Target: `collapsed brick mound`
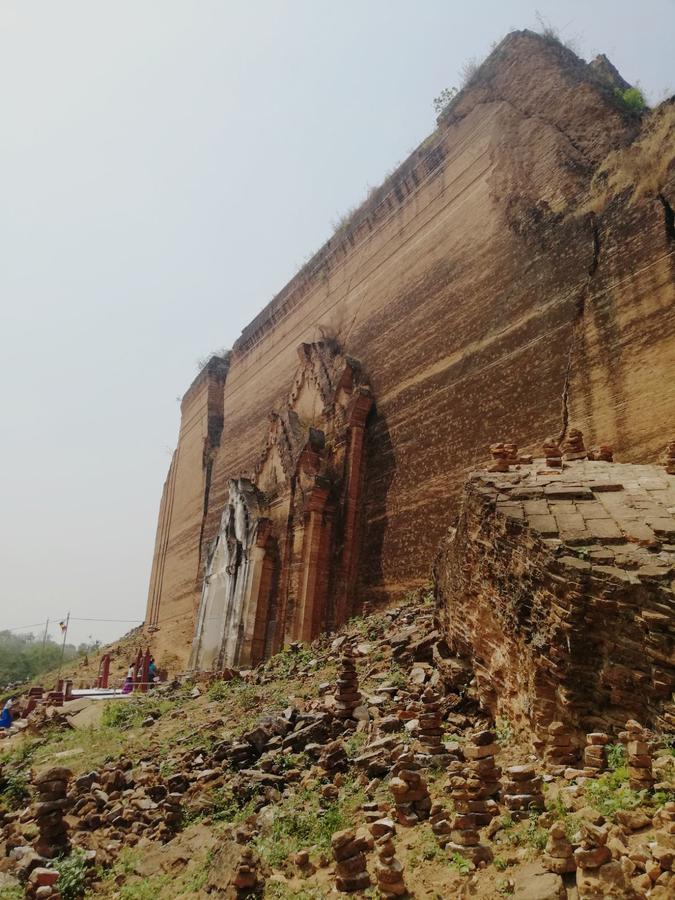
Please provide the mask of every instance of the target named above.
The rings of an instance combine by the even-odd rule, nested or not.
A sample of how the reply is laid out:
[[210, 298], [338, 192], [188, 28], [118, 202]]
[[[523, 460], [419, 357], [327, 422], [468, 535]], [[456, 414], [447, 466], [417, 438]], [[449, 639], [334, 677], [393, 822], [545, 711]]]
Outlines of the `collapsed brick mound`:
[[435, 567], [435, 584], [440, 618], [450, 650], [471, 661], [481, 702], [496, 716], [502, 716], [524, 733], [533, 730], [540, 739], [548, 741], [547, 725], [559, 720], [580, 737], [582, 732], [617, 728], [630, 717], [668, 733], [675, 730], [675, 710], [671, 697], [675, 684], [674, 648], [675, 620], [675, 477], [661, 466], [620, 464], [582, 458], [568, 460], [554, 471], [544, 458], [473, 473], [465, 489], [461, 516], [441, 547]]

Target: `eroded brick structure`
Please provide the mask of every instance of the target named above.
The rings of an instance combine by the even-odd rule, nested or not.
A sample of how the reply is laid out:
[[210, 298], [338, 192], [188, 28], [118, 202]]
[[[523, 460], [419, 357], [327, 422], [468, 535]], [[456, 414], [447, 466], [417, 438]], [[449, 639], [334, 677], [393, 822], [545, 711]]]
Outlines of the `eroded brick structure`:
[[357, 362], [342, 355], [334, 341], [322, 341], [298, 347], [300, 364], [286, 403], [271, 415], [264, 449], [251, 476], [229, 480], [229, 493], [217, 534], [207, 556], [205, 576], [189, 667], [201, 670], [257, 663], [292, 639], [310, 641], [324, 628], [342, 625], [357, 609], [354, 587], [360, 539], [359, 530], [364, 474], [364, 429], [374, 399]]
[[[360, 504], [365, 524], [357, 562], [338, 534], [328, 539], [341, 561], [332, 563], [329, 608], [346, 602], [337, 582], [356, 575], [353, 600], [371, 607], [395, 600], [426, 583], [438, 542], [454, 514], [464, 481], [490, 444], [506, 437], [530, 454], [547, 433], [556, 442], [568, 420], [582, 427], [588, 447], [607, 440], [622, 461], [656, 461], [669, 438], [675, 414], [675, 329], [674, 302], [675, 106], [667, 101], [641, 119], [618, 102], [611, 71], [588, 65], [557, 43], [526, 31], [508, 35], [439, 119], [436, 129], [248, 325], [226, 359], [211, 361], [183, 397], [180, 436], [162, 497], [146, 622], [155, 629], [153, 649], [188, 661], [210, 545], [222, 530], [234, 483], [250, 496], [242, 477], [266, 494], [275, 468], [281, 490], [268, 515], [265, 497], [255, 499], [275, 536], [281, 578], [274, 637], [255, 636], [256, 647], [274, 645], [281, 634], [312, 634], [317, 622], [301, 626], [304, 600], [324, 588], [299, 587], [301, 546], [313, 546], [314, 523], [287, 529], [274, 509], [296, 509], [288, 486], [298, 461], [294, 455], [289, 471], [279, 462], [258, 470], [261, 450], [270, 436], [269, 413], [284, 408], [297, 375], [296, 347], [333, 335], [343, 356], [359, 359], [377, 403], [365, 430], [365, 478]], [[317, 484], [310, 503], [323, 503]], [[265, 531], [256, 529], [256, 554]], [[326, 434], [325, 454], [332, 455], [328, 430]], [[320, 579], [321, 566], [307, 569]], [[287, 553], [281, 533], [293, 544]]]
[[630, 717], [668, 732], [675, 728], [675, 709], [670, 698], [675, 685], [675, 636], [673, 629], [675, 558], [675, 478], [659, 466], [622, 464], [583, 460], [565, 462], [561, 471], [550, 470], [543, 459], [535, 459], [532, 465], [514, 465], [508, 473], [476, 472], [468, 483], [457, 527], [450, 534], [436, 562], [436, 588], [442, 622], [450, 648], [471, 662], [482, 702], [497, 716], [501, 716], [528, 735], [534, 730], [544, 745], [566, 728], [584, 744], [583, 732], [621, 728]]

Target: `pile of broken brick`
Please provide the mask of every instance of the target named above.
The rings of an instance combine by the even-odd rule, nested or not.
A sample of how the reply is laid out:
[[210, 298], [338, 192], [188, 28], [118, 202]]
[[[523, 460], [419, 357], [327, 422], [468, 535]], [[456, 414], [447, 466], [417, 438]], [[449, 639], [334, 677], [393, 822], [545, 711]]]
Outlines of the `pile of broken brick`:
[[[592, 448], [586, 448], [582, 431], [577, 428], [569, 428], [562, 440], [556, 437], [549, 437], [544, 440], [542, 447], [543, 458], [547, 467], [555, 469], [561, 469], [565, 461], [586, 460], [608, 462], [614, 462], [614, 452], [611, 445], [604, 443]], [[510, 471], [512, 466], [532, 464], [533, 456], [520, 453], [517, 444], [512, 441], [500, 441], [490, 445], [491, 462], [487, 466], [488, 472], [505, 473]], [[665, 448], [661, 462], [668, 474], [675, 475], [675, 441], [669, 441]]]
[[[170, 790], [154, 766], [141, 767], [132, 776], [130, 761], [123, 758], [115, 763], [109, 763], [99, 771], [73, 778], [70, 770], [60, 767], [51, 768], [32, 779], [38, 800], [26, 810], [4, 813], [2, 822], [5, 851], [12, 863], [11, 873], [27, 885], [28, 896], [58, 898], [58, 860], [74, 848], [81, 850], [93, 880], [96, 865], [110, 863], [126, 847], [133, 846], [143, 839], [146, 845], [153, 841], [169, 841], [181, 827], [183, 818], [181, 794]], [[37, 838], [31, 842], [26, 839], [26, 828], [30, 834], [31, 821], [37, 829]]]
[[[591, 449], [585, 448], [583, 433], [577, 428], [569, 428], [563, 441], [555, 437], [546, 438], [543, 443], [542, 452], [546, 464], [549, 468], [558, 469], [562, 468], [564, 461], [584, 460], [585, 459], [613, 462], [613, 448], [607, 444], [603, 444]], [[533, 462], [533, 456], [520, 453], [517, 444], [513, 442], [497, 442], [490, 446], [492, 461], [487, 467], [489, 472], [509, 472], [511, 466], [528, 465]]]
[[[324, 639], [315, 649], [337, 664], [336, 683], [322, 686], [315, 700], [291, 704], [281, 712], [264, 715], [237, 739], [213, 740], [223, 722], [216, 717], [182, 743], [176, 742], [163, 761], [173, 773], [166, 778], [151, 751], [136, 767], [126, 758], [74, 779], [64, 770], [52, 771], [33, 781], [44, 806], [5, 816], [4, 840], [15, 869], [34, 896], [59, 896], [53, 859], [70, 844], [88, 851], [92, 863], [108, 865], [124, 847], [171, 840], [185, 815], [209, 814], [216, 788], [226, 788], [234, 796], [253, 800], [254, 813], [226, 841], [233, 896], [249, 896], [262, 890], [267, 873], [254, 847], [264, 825], [257, 815], [300, 787], [315, 787], [323, 801], [334, 802], [347, 772], [354, 772], [369, 799], [363, 809], [364, 825], [332, 835], [335, 885], [340, 892], [360, 891], [374, 884], [383, 897], [405, 897], [411, 884], [396, 848], [397, 828], [410, 829], [427, 820], [438, 844], [451, 857], [461, 855], [473, 868], [487, 865], [492, 858], [504, 813], [513, 821], [542, 813], [540, 822], [545, 825], [543, 782], [559, 778], [572, 803], [586, 780], [598, 778], [607, 767], [608, 733], [588, 733], [583, 747], [577, 746], [576, 735], [562, 723], [551, 723], [538, 749], [543, 764], [530, 760], [500, 769], [496, 736], [472, 694], [469, 671], [445, 649], [426, 603], [390, 611], [377, 619], [366, 640]], [[635, 892], [671, 888], [673, 856], [667, 849], [675, 840], [675, 803], [663, 805], [656, 816], [633, 815], [606, 822], [600, 817], [573, 832], [552, 820], [543, 863], [554, 877], [576, 877], [580, 898], [591, 897], [598, 884], [618, 883]], [[657, 740], [637, 724], [629, 721], [617, 740], [624, 742], [631, 786], [644, 791], [664, 788]], [[454, 806], [451, 812], [441, 798], [431, 799], [428, 770], [446, 772], [445, 793]], [[308, 850], [297, 854], [297, 871], [303, 878], [313, 871]], [[650, 843], [636, 848], [627, 837], [639, 828], [650, 829]], [[288, 767], [288, 754], [303, 754], [312, 761], [309, 768]], [[22, 828], [33, 821], [41, 837], [28, 847]], [[354, 734], [362, 735], [356, 757], [347, 744]], [[378, 686], [373, 691], [364, 690], [364, 669]], [[251, 676], [251, 684], [267, 676], [264, 665]], [[382, 653], [384, 657], [375, 672], [371, 660]], [[392, 801], [382, 801], [382, 788], [387, 788]], [[399, 674], [392, 677], [392, 661]]]

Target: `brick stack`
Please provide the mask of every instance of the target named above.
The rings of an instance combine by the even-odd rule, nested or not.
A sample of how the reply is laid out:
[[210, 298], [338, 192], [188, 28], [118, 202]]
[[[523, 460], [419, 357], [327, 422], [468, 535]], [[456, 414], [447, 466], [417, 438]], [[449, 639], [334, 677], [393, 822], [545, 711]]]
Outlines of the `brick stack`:
[[397, 819], [399, 823], [405, 826], [413, 826], [420, 820], [428, 818], [431, 808], [431, 801], [426, 782], [419, 773], [420, 764], [415, 761], [414, 754], [408, 751], [399, 753], [393, 768], [389, 786], [394, 798]]
[[446, 809], [440, 802], [433, 802], [430, 813], [430, 824], [438, 844], [444, 849], [450, 841], [452, 828]]
[[443, 731], [440, 698], [436, 691], [429, 687], [425, 689], [421, 699], [422, 703], [422, 708], [419, 718], [419, 727], [418, 738], [423, 756], [429, 757], [424, 762], [429, 764], [446, 765], [454, 758], [448, 753], [442, 741]]
[[407, 890], [404, 879], [402, 865], [395, 855], [393, 836], [395, 832], [395, 823], [390, 819], [382, 819], [372, 824], [371, 831], [375, 840], [375, 848], [378, 858], [376, 863], [375, 870], [380, 896], [385, 900], [407, 896]]
[[341, 719], [351, 719], [355, 708], [360, 704], [361, 695], [358, 689], [358, 680], [352, 646], [346, 643], [340, 659], [340, 670], [337, 682], [337, 688], [335, 700], [335, 715]]
[[453, 762], [449, 768], [450, 774], [448, 788], [454, 804], [455, 814], [452, 819], [450, 837], [445, 845], [451, 853], [459, 853], [476, 864], [482, 861], [488, 862], [493, 858], [489, 847], [480, 843], [479, 829], [489, 824], [493, 817], [495, 804], [486, 797], [482, 782], [476, 774], [470, 771], [461, 762]]
[[554, 468], [561, 468], [562, 464], [561, 452], [557, 439], [550, 437], [543, 442], [543, 451], [546, 461], [546, 466]]
[[351, 828], [334, 833], [331, 838], [331, 845], [336, 864], [336, 887], [339, 892], [353, 892], [365, 890], [372, 884], [367, 869], [365, 851], [372, 849], [373, 841], [371, 836]]
[[568, 431], [566, 438], [562, 444], [562, 455], [564, 460], [568, 461], [586, 459], [587, 453], [583, 439], [583, 434], [579, 429], [573, 428]]
[[[623, 897], [632, 895], [624, 892], [624, 888], [629, 887], [626, 883], [626, 877], [619, 861], [612, 859], [612, 853], [607, 845], [608, 835], [608, 826], [599, 827], [583, 821], [580, 826], [581, 844], [574, 852], [574, 859], [577, 867], [576, 878], [577, 890], [580, 900], [587, 900], [587, 898], [608, 896]], [[604, 889], [611, 885], [610, 892]]]
[[631, 789], [636, 790], [651, 789], [654, 783], [652, 768], [652, 758], [649, 742], [649, 733], [635, 720], [626, 721], [625, 731], [620, 733], [619, 739], [625, 744], [629, 776], [629, 785]]
[[544, 798], [542, 790], [542, 778], [536, 774], [534, 765], [529, 764], [511, 766], [506, 769], [506, 779], [502, 785], [502, 802], [510, 812], [512, 817], [517, 820], [527, 818], [531, 810], [540, 811], [544, 809]]
[[591, 770], [588, 774], [594, 776], [601, 774], [607, 767], [605, 747], [609, 742], [609, 734], [598, 732], [595, 732], [586, 734], [586, 745], [583, 752], [584, 769]]
[[663, 463], [667, 473], [675, 476], [675, 440], [667, 443], [665, 450]]
[[26, 898], [33, 898], [43, 900], [61, 900], [61, 894], [58, 887], [59, 872], [54, 869], [50, 869], [43, 867], [37, 867], [32, 870], [29, 876], [25, 894]]
[[253, 849], [243, 846], [233, 883], [236, 889], [238, 897], [251, 897], [254, 893], [259, 892], [262, 887], [257, 868], [257, 859]]
[[588, 459], [591, 460], [609, 462], [613, 462], [613, 449], [611, 445], [605, 444], [601, 444], [601, 445], [588, 451]]
[[490, 451], [493, 461], [488, 466], [488, 471], [493, 472], [509, 472], [509, 464], [508, 451], [505, 444], [500, 442], [494, 444], [490, 445]]
[[489, 799], [498, 795], [500, 788], [501, 769], [496, 765], [495, 756], [499, 749], [494, 732], [489, 730], [485, 730], [472, 735], [463, 749], [464, 755], [468, 763], [468, 770], [481, 782], [481, 799], [490, 800], [489, 808], [494, 816], [498, 812], [495, 802]]
[[374, 801], [369, 801], [362, 804], [362, 809], [367, 825], [370, 826], [382, 818], [383, 813], [378, 802]]
[[519, 461], [518, 447], [515, 442], [505, 442], [504, 447], [509, 463], [515, 464]]
[[181, 794], [177, 792], [171, 792], [163, 799], [158, 803], [163, 812], [163, 827], [159, 836], [166, 836], [170, 837], [172, 832], [178, 831], [183, 821], [184, 813], [182, 802], [183, 799]]
[[548, 765], [554, 767], [564, 767], [572, 765], [577, 761], [577, 752], [573, 745], [570, 731], [562, 722], [553, 722], [547, 727], [548, 737], [547, 744], [545, 750], [545, 760]]
[[653, 820], [653, 827], [669, 836], [674, 836], [667, 839], [675, 841], [675, 801], [669, 801], [662, 806], [655, 814]]
[[559, 875], [575, 871], [576, 863], [574, 856], [574, 849], [566, 834], [565, 827], [562, 822], [556, 822], [549, 828], [549, 835], [542, 861], [543, 865], [549, 871]]
[[335, 740], [325, 745], [322, 749], [319, 759], [319, 764], [324, 771], [331, 777], [337, 773], [346, 770], [348, 766], [348, 757], [343, 743], [339, 740]]
[[68, 782], [72, 775], [69, 769], [57, 767], [49, 770], [34, 780], [39, 797], [34, 809], [34, 813], [39, 834], [34, 846], [37, 853], [42, 857], [51, 858], [64, 855], [69, 848], [68, 827], [64, 818], [64, 811], [69, 804], [67, 797]]

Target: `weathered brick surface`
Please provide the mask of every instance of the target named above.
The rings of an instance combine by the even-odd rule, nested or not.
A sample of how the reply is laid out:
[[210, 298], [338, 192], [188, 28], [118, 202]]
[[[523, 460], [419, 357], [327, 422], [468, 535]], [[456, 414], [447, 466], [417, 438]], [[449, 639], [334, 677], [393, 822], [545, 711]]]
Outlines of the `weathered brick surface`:
[[[161, 624], [160, 642], [186, 652], [201, 583], [205, 548], [216, 534], [231, 479], [251, 473], [265, 440], [268, 413], [284, 403], [295, 375], [297, 344], [334, 334], [342, 352], [360, 360], [372, 386], [376, 406], [366, 426], [364, 503], [367, 522], [360, 551], [358, 600], [375, 603], [391, 600], [426, 582], [432, 559], [467, 475], [491, 441], [507, 435], [525, 449], [539, 443], [542, 434], [560, 432], [565, 414], [580, 424], [590, 442], [609, 441], [621, 460], [654, 459], [664, 446], [675, 411], [675, 318], [672, 314], [674, 244], [664, 224], [664, 205], [650, 193], [628, 198], [623, 187], [593, 200], [594, 177], [610, 153], [644, 139], [657, 159], [662, 199], [675, 203], [671, 134], [623, 115], [609, 94], [590, 79], [587, 67], [567, 51], [529, 33], [516, 33], [503, 41], [478, 82], [465, 89], [437, 129], [254, 320], [235, 345], [220, 396], [224, 426], [213, 460], [208, 497], [200, 447], [184, 421], [163, 504], [159, 531], [170, 536], [157, 544], [148, 617]], [[571, 519], [569, 533], [584, 542], [587, 530]]]
[[[557, 474], [536, 459], [532, 466], [519, 466], [505, 474], [475, 472], [467, 486], [457, 527], [448, 537], [436, 562], [436, 587], [443, 626], [450, 648], [472, 661], [481, 698], [491, 710], [527, 732], [532, 728], [546, 741], [548, 724], [558, 720], [578, 732], [620, 728], [628, 717], [668, 730], [675, 730], [671, 693], [675, 686], [675, 542], [640, 543], [635, 536], [642, 515], [651, 508], [666, 519], [675, 507], [675, 477], [654, 466], [581, 461], [569, 463]], [[584, 520], [585, 544], [566, 545], [564, 530], [552, 538], [548, 522], [542, 527], [542, 518], [557, 518], [556, 509], [562, 503], [575, 507], [572, 515]], [[593, 499], [545, 500], [551, 515], [526, 514], [531, 500], [516, 501], [512, 498], [542, 491], [554, 498], [575, 491]], [[614, 534], [606, 544], [606, 522], [622, 535], [620, 544]], [[608, 518], [597, 518], [600, 505]]]

